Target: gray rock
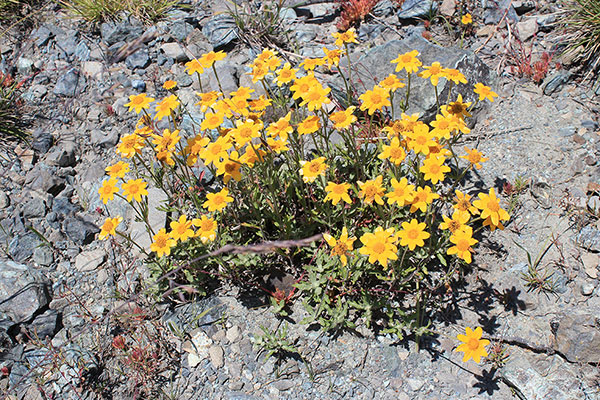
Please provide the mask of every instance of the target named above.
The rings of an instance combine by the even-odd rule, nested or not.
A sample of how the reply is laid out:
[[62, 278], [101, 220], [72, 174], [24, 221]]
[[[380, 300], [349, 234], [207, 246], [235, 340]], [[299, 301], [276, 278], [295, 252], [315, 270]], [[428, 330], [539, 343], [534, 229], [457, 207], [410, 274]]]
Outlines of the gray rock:
[[587, 296], [592, 295], [595, 288], [595, 285], [589, 282], [586, 282], [581, 285], [581, 294], [585, 296]]
[[23, 215], [26, 218], [36, 218], [43, 217], [46, 212], [46, 204], [42, 198], [38, 197], [33, 197], [24, 202], [22, 209]]
[[190, 60], [194, 58], [193, 54], [178, 43], [174, 42], [169, 43], [165, 43], [160, 46], [160, 50], [165, 54], [165, 56], [178, 62], [185, 62]]
[[401, 7], [397, 14], [399, 19], [412, 19], [416, 18], [425, 17], [434, 14], [437, 9], [437, 2], [430, 0], [407, 0], [403, 2]]
[[382, 0], [384, 1], [379, 1], [373, 8], [370, 13], [377, 17], [386, 17], [392, 15], [394, 12], [395, 7], [392, 1], [390, 0]]
[[[363, 51], [351, 54], [353, 66], [361, 65], [353, 71], [352, 78], [355, 86], [361, 92], [372, 89], [374, 85], [395, 71], [395, 65], [390, 62], [399, 55], [414, 50], [419, 51], [419, 58], [426, 66], [435, 61], [448, 68], [457, 68], [463, 73], [468, 81], [468, 84], [461, 84], [452, 88], [453, 97], [462, 94], [464, 101], [474, 102], [477, 98], [473, 91], [474, 83], [483, 82], [494, 87], [495, 79], [493, 73], [477, 56], [470, 52], [455, 47], [443, 48], [428, 42], [420, 36], [413, 35], [401, 41], [395, 39], [383, 45], [374, 47], [365, 53]], [[411, 82], [411, 93], [407, 114], [420, 113], [424, 120], [428, 120], [434, 117], [437, 110], [435, 94], [430, 83], [426, 80], [415, 77]], [[345, 102], [345, 86], [341, 78], [335, 77], [329, 83], [333, 94], [343, 105]], [[446, 80], [442, 78], [438, 85], [439, 97], [443, 99], [447, 98], [450, 86]], [[400, 109], [401, 96], [394, 96], [393, 104], [397, 116]]]
[[287, 21], [292, 21], [296, 19], [297, 19], [297, 15], [294, 9], [286, 7], [282, 7], [279, 12], [279, 16], [282, 20]]
[[281, 379], [274, 382], [273, 385], [277, 390], [282, 391], [286, 391], [290, 389], [295, 386], [295, 382], [293, 380], [289, 379]]
[[518, 33], [519, 39], [522, 41], [527, 41], [535, 35], [537, 31], [537, 22], [535, 18], [531, 18], [526, 20], [518, 22], [516, 26]]
[[47, 266], [51, 265], [54, 260], [54, 255], [52, 250], [47, 246], [42, 246], [35, 248], [32, 259], [35, 263], [42, 266]]
[[47, 337], [51, 339], [56, 334], [59, 320], [59, 313], [55, 310], [46, 310], [44, 313], [36, 317], [30, 325], [30, 329], [39, 339], [43, 340]]
[[9, 206], [10, 204], [10, 199], [7, 194], [3, 191], [0, 191], [0, 209], [3, 209]]
[[143, 48], [126, 57], [125, 62], [128, 68], [132, 69], [132, 70], [141, 68], [145, 68], [149, 65], [151, 61], [149, 55], [148, 49]]
[[576, 242], [582, 247], [590, 251], [600, 252], [600, 231], [593, 227], [588, 225], [583, 228], [579, 232], [576, 237]]
[[105, 261], [106, 257], [106, 252], [102, 249], [94, 249], [96, 250], [85, 251], [79, 254], [75, 259], [75, 268], [79, 271], [84, 272], [93, 271]]
[[16, 65], [18, 73], [25, 76], [31, 74], [33, 70], [33, 61], [27, 58], [23, 57], [18, 57]]
[[582, 121], [581, 122], [581, 126], [585, 128], [589, 131], [593, 131], [591, 132], [597, 131], [600, 127], [600, 126], [598, 123], [598, 122], [591, 120], [584, 120]]
[[44, 130], [38, 129], [33, 134], [32, 148], [39, 153], [42, 154], [46, 153], [52, 146], [54, 140], [52, 134]]
[[574, 135], [576, 132], [576, 128], [573, 126], [567, 126], [569, 127], [564, 127], [559, 129], [559, 135], [563, 137], [568, 137]]
[[111, 148], [115, 146], [118, 142], [119, 138], [119, 130], [115, 129], [111, 129], [110, 131], [105, 131], [98, 129], [94, 129], [91, 133], [91, 141], [93, 145], [98, 146], [105, 148]]
[[204, 26], [202, 31], [212, 45], [214, 49], [219, 49], [226, 46], [238, 38], [238, 29], [233, 17], [227, 14], [217, 14], [209, 19]]
[[81, 75], [77, 69], [73, 68], [68, 71], [59, 77], [55, 86], [53, 93], [60, 96], [73, 97], [79, 94], [85, 90], [86, 83], [85, 82], [85, 78]]
[[109, 47], [119, 42], [122, 42], [130, 40], [140, 36], [143, 32], [143, 28], [140, 26], [134, 26], [128, 21], [118, 23], [112, 22], [105, 22], [101, 24], [100, 29], [102, 39]]
[[37, 102], [43, 98], [47, 93], [48, 89], [46, 85], [33, 84], [29, 87], [25, 93], [23, 93], [21, 97], [25, 100], [31, 103]]
[[545, 95], [550, 95], [559, 90], [562, 86], [568, 82], [571, 76], [571, 72], [565, 70], [561, 70], [553, 73], [545, 78], [541, 86], [543, 90]]
[[8, 245], [8, 253], [11, 258], [19, 262], [24, 262], [32, 256], [34, 251], [38, 246], [42, 244], [38, 236], [31, 232], [27, 232], [29, 233], [19, 234], [14, 236], [10, 241]]
[[89, 61], [91, 52], [89, 48], [85, 42], [81, 41], [80, 41], [75, 48], [74, 54], [77, 59], [81, 61]]
[[54, 147], [46, 154], [45, 160], [47, 164], [62, 167], [74, 166], [76, 163], [76, 154], [77, 146], [74, 142], [70, 141], [65, 141]]
[[[511, 4], [511, 0], [488, 0], [486, 3], [483, 15], [484, 19], [484, 24], [488, 25], [491, 24], [497, 24], [503, 18], [505, 13], [507, 19], [513, 22], [517, 22], [519, 18], [516, 12]], [[506, 11], [508, 8], [508, 12]]]
[[378, 24], [370, 24], [362, 23], [358, 31], [359, 40], [362, 42], [373, 40], [379, 36], [385, 29], [384, 25]]
[[600, 362], [600, 330], [596, 323], [597, 316], [600, 315], [600, 310], [590, 310], [586, 312], [572, 310], [574, 311], [562, 317], [558, 322], [559, 325], [556, 334], [556, 349], [566, 357], [570, 362], [589, 363], [595, 363]]
[[183, 20], [179, 20], [172, 23], [168, 31], [170, 35], [178, 41], [184, 42], [188, 36], [193, 30], [193, 26]]
[[54, 198], [52, 204], [52, 212], [58, 216], [62, 217], [73, 214], [81, 209], [78, 205], [71, 203], [69, 198], [61, 194], [60, 196]]
[[224, 351], [222, 347], [220, 346], [214, 345], [210, 347], [208, 351], [212, 366], [216, 369], [222, 368], [224, 365]]
[[74, 242], [80, 245], [83, 245], [91, 243], [94, 240], [95, 236], [100, 230], [97, 226], [89, 222], [76, 217], [67, 217], [63, 224], [63, 229], [66, 235]]
[[43, 25], [38, 28], [32, 31], [31, 36], [35, 41], [37, 47], [45, 46], [48, 42], [54, 35], [53, 31], [46, 26], [47, 25]]
[[535, 2], [528, 0], [517, 0], [512, 3], [513, 7], [518, 15], [522, 15], [534, 9], [535, 9], [536, 5]]
[[49, 291], [49, 283], [42, 273], [26, 265], [20, 264], [10, 261], [0, 261], [0, 312], [5, 314], [16, 323], [28, 322], [40, 309], [48, 305], [51, 298]]
[[139, 92], [142, 92], [146, 90], [146, 84], [143, 80], [139, 79], [133, 79], [131, 82], [131, 87], [135, 90]]

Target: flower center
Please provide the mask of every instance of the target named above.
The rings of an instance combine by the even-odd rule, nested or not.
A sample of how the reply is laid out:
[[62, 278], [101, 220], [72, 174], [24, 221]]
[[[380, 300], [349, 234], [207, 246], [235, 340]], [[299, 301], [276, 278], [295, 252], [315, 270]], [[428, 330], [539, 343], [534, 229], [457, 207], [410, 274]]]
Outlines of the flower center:
[[374, 186], [368, 186], [364, 189], [365, 195], [365, 196], [370, 198], [375, 196], [377, 193], [377, 188]]
[[469, 338], [467, 342], [467, 347], [471, 350], [477, 350], [479, 347], [479, 340], [475, 338]]
[[167, 237], [165, 236], [159, 236], [156, 240], [155, 242], [157, 246], [161, 248], [166, 247], [166, 243]]
[[460, 239], [456, 245], [458, 249], [462, 252], [464, 251], [468, 251], [470, 247], [468, 240], [464, 239]]
[[407, 237], [412, 240], [416, 240], [417, 239], [419, 235], [419, 231], [415, 229], [412, 229], [407, 232]]
[[320, 168], [319, 164], [315, 163], [311, 163], [309, 169], [310, 172], [314, 173], [318, 173]]
[[488, 201], [487, 206], [488, 209], [493, 212], [498, 212], [500, 208], [498, 202], [493, 200], [489, 200], [491, 201]]
[[202, 231], [208, 231], [212, 230], [212, 222], [209, 220], [203, 220], [201, 223], [200, 227]]
[[346, 245], [346, 244], [339, 242], [332, 248], [332, 253], [335, 255], [345, 255], [348, 249]]
[[392, 158], [396, 159], [403, 158], [404, 156], [404, 151], [400, 148], [393, 148], [390, 150], [390, 154]]
[[376, 242], [372, 247], [373, 252], [379, 254], [380, 254], [384, 253], [385, 249], [385, 244], [381, 242]]

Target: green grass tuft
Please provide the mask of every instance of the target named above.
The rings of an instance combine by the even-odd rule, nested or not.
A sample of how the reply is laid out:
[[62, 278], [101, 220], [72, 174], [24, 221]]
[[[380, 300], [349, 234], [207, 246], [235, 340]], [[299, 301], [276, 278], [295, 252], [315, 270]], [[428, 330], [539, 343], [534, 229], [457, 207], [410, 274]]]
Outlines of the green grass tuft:
[[156, 21], [164, 18], [167, 12], [177, 6], [180, 1], [174, 0], [64, 0], [60, 3], [74, 14], [81, 17], [90, 22], [99, 22], [107, 20], [117, 19], [120, 13], [127, 12], [144, 21]]
[[600, 0], [575, 0], [568, 5], [569, 11], [567, 15], [562, 21], [566, 28], [568, 36], [566, 40], [568, 44], [567, 51], [572, 51], [578, 53], [578, 61], [582, 62], [590, 71], [590, 73], [597, 72], [600, 68]]

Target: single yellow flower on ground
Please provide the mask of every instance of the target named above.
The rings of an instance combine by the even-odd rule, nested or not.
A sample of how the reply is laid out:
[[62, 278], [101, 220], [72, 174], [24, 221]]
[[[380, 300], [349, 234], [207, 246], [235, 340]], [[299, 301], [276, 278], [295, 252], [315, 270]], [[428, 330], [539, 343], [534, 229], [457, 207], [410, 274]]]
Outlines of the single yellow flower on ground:
[[402, 222], [402, 229], [398, 233], [400, 240], [400, 246], [407, 246], [412, 252], [417, 246], [421, 247], [424, 246], [424, 239], [428, 239], [431, 235], [425, 231], [426, 225], [424, 222], [420, 223], [415, 219], [413, 219], [409, 222]]
[[97, 192], [100, 194], [101, 199], [104, 204], [107, 204], [108, 200], [114, 200], [114, 194], [120, 190], [116, 186], [117, 182], [117, 178], [111, 178], [104, 181], [102, 185]]
[[128, 171], [129, 173], [130, 169], [129, 164], [122, 161], [120, 161], [110, 166], [109, 166], [105, 169], [109, 176], [113, 178], [123, 178]]
[[188, 220], [186, 215], [181, 215], [177, 221], [171, 221], [170, 225], [171, 229], [170, 236], [177, 241], [185, 242], [189, 238], [194, 236], [194, 232], [191, 228], [193, 222]]
[[347, 266], [347, 256], [349, 252], [353, 250], [353, 244], [356, 239], [355, 237], [348, 237], [348, 233], [346, 227], [343, 227], [341, 235], [339, 239], [336, 239], [327, 233], [323, 234], [323, 237], [330, 247], [332, 247], [331, 256], [339, 256], [343, 266]]
[[375, 179], [366, 181], [365, 183], [359, 181], [358, 183], [360, 190], [358, 196], [363, 199], [366, 204], [372, 204], [374, 200], [377, 204], [383, 205], [384, 203], [382, 197], [385, 193], [382, 183], [383, 183], [383, 176], [379, 174]]
[[414, 185], [408, 184], [407, 178], [403, 178], [398, 182], [394, 177], [390, 182], [393, 190], [387, 193], [386, 196], [388, 199], [388, 204], [392, 204], [396, 203], [401, 207], [412, 203], [415, 193], [414, 189]]
[[481, 169], [481, 164], [479, 163], [489, 160], [489, 159], [483, 156], [483, 154], [476, 149], [469, 149], [469, 148], [465, 146], [464, 148], [467, 153], [468, 154], [460, 157], [461, 158], [468, 160], [471, 165], [477, 169]]
[[481, 218], [485, 219], [489, 217], [491, 221], [494, 226], [499, 226], [500, 221], [506, 221], [510, 218], [508, 213], [500, 207], [499, 200], [496, 196], [494, 189], [490, 187], [489, 194], [481, 193], [478, 195], [479, 199], [473, 201], [473, 205], [478, 208], [481, 212]]
[[446, 165], [444, 165], [445, 159], [444, 157], [433, 157], [429, 156], [424, 160], [423, 165], [419, 168], [420, 172], [424, 173], [424, 180], [430, 180], [432, 184], [436, 184], [441, 181], [445, 180], [445, 173], [450, 172], [451, 168]]
[[109, 236], [113, 236], [116, 235], [116, 229], [119, 224], [123, 221], [123, 218], [119, 216], [112, 218], [107, 218], [103, 224], [101, 228], [101, 231], [98, 238], [102, 240]]
[[408, 74], [412, 73], [417, 72], [422, 63], [417, 57], [420, 53], [416, 50], [411, 51], [397, 56], [398, 57], [390, 62], [397, 64], [395, 71], [398, 72], [404, 68]]
[[150, 104], [156, 99], [149, 97], [144, 93], [136, 95], [130, 95], [129, 98], [130, 101], [123, 106], [129, 107], [129, 113], [133, 110], [138, 114], [144, 109], [148, 109]]
[[461, 17], [461, 21], [463, 25], [471, 24], [472, 22], [472, 18], [471, 14], [467, 13]]
[[481, 357], [486, 357], [488, 354], [484, 346], [491, 344], [489, 340], [481, 338], [483, 332], [481, 327], [477, 327], [474, 332], [471, 328], [467, 327], [466, 326], [465, 335], [459, 334], [456, 338], [463, 343], [456, 348], [455, 351], [460, 352], [464, 352], [463, 360], [461, 361], [465, 362], [472, 358], [476, 363], [480, 363]]
[[217, 223], [213, 219], [206, 216], [207, 215], [202, 215], [200, 219], [196, 218], [192, 220], [193, 223], [198, 229], [195, 235], [196, 237], [200, 237], [202, 243], [215, 240], [216, 236]]
[[342, 183], [338, 184], [333, 182], [328, 182], [324, 190], [328, 193], [324, 199], [324, 201], [330, 200], [334, 206], [341, 200], [351, 205], [351, 200], [347, 191], [351, 188], [349, 183]]
[[233, 202], [233, 198], [229, 196], [229, 192], [227, 188], [223, 188], [222, 190], [216, 193], [207, 193], [206, 198], [208, 199], [203, 203], [203, 207], [208, 209], [209, 212], [219, 211], [223, 210], [227, 205], [229, 203]]
[[335, 32], [332, 33], [332, 36], [336, 39], [335, 41], [335, 45], [341, 48], [343, 44], [356, 43], [358, 43], [355, 28], [351, 28], [346, 31], [341, 33]]
[[368, 110], [369, 115], [372, 115], [375, 111], [384, 109], [383, 107], [392, 105], [391, 104], [389, 99], [390, 95], [390, 90], [379, 86], [374, 86], [373, 90], [369, 90], [362, 94], [359, 98], [362, 102], [360, 109], [364, 111], [364, 110]]
[[463, 259], [467, 263], [471, 263], [472, 259], [471, 254], [474, 250], [470, 247], [478, 242], [478, 241], [472, 237], [472, 227], [465, 226], [462, 228], [455, 232], [450, 238], [450, 242], [456, 245], [451, 247], [447, 250], [447, 254], [451, 255], [456, 254], [459, 258]]
[[386, 269], [389, 261], [390, 260], [398, 260], [396, 243], [397, 239], [395, 236], [393, 227], [385, 230], [381, 227], [377, 227], [373, 233], [368, 232], [361, 236], [360, 240], [363, 244], [359, 251], [361, 254], [369, 256], [368, 263], [374, 264], [377, 260]]
[[317, 177], [323, 174], [328, 169], [328, 165], [324, 163], [326, 157], [319, 157], [310, 161], [300, 161], [302, 167], [300, 173], [304, 182], [314, 182]]
[[154, 119], [158, 120], [158, 121], [162, 120], [165, 116], [169, 116], [173, 110], [179, 106], [180, 104], [175, 95], [171, 95], [161, 101], [157, 105], [155, 110], [156, 112]]
[[175, 246], [177, 242], [174, 239], [173, 240], [163, 227], [153, 237], [153, 242], [150, 246], [150, 250], [156, 253], [157, 257], [161, 257], [164, 255], [170, 256], [171, 248]]
[[147, 196], [148, 192], [146, 189], [147, 185], [148, 184], [141, 179], [137, 179], [133, 180], [129, 180], [122, 184], [123, 195], [125, 196], [130, 203], [134, 198], [139, 203], [142, 199], [141, 195]]
[[492, 91], [490, 87], [486, 86], [481, 83], [476, 83], [474, 87], [474, 92], [479, 95], [479, 101], [484, 100], [482, 99], [487, 99], [491, 102], [495, 101], [494, 100], [494, 97], [499, 97], [496, 93]]
[[410, 212], [415, 212], [419, 210], [425, 213], [428, 205], [432, 203], [433, 200], [441, 197], [436, 193], [431, 192], [431, 187], [425, 186], [424, 188], [420, 187], [417, 188], [414, 194], [413, 200], [411, 205]]

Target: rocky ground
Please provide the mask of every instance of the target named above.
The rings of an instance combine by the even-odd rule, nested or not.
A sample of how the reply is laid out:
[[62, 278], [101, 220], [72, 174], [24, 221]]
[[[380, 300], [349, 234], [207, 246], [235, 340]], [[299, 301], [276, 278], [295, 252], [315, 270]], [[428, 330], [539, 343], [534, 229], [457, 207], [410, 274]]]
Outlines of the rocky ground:
[[[218, 68], [225, 91], [252, 84], [245, 65], [256, 55], [258, 41], [239, 30], [221, 2], [190, 2], [187, 9], [173, 11], [160, 23], [148, 26], [130, 17], [122, 22], [105, 22], [96, 29], [81, 20], [70, 18], [58, 6], [48, 5], [29, 24], [13, 26], [0, 40], [1, 69], [26, 79], [22, 96], [33, 131], [31, 145], [2, 150], [0, 184], [0, 246], [4, 252], [0, 267], [0, 389], [9, 398], [44, 399], [49, 398], [294, 399], [466, 399], [600, 399], [600, 292], [599, 279], [600, 225], [600, 150], [598, 94], [582, 81], [568, 58], [554, 58], [540, 83], [519, 75], [507, 44], [518, 50], [517, 38], [536, 55], [554, 52], [561, 39], [555, 23], [561, 11], [559, 3], [486, 1], [469, 9], [477, 22], [461, 50], [442, 24], [427, 25], [420, 20], [433, 6], [450, 19], [452, 2], [406, 1], [402, 8], [383, 0], [358, 30], [361, 44], [353, 50], [357, 60], [372, 76], [391, 72], [392, 65], [381, 61], [405, 48], [418, 48], [425, 62], [437, 61], [466, 70], [470, 78], [489, 83], [500, 96], [492, 105], [480, 110], [470, 138], [490, 160], [468, 180], [470, 187], [493, 187], [515, 206], [510, 223], [484, 240], [462, 287], [449, 291], [438, 310], [431, 310], [435, 335], [425, 340], [417, 352], [414, 340], [399, 341], [363, 328], [331, 336], [297, 323], [304, 315], [299, 301], [288, 319], [278, 320], [267, 306], [227, 283], [208, 298], [181, 305], [157, 304], [141, 294], [148, 274], [142, 262], [110, 241], [94, 240], [106, 213], [98, 194], [106, 166], [117, 158], [114, 149], [121, 135], [132, 130], [136, 120], [124, 107], [129, 95], [145, 91], [157, 98], [167, 94], [160, 86], [168, 78], [178, 81], [183, 102], [193, 102], [198, 85], [184, 70], [183, 62], [213, 49], [225, 49], [231, 56]], [[328, 2], [282, 10], [280, 16], [288, 31], [289, 55], [322, 56], [322, 46], [333, 43], [337, 5]], [[460, 354], [453, 352], [464, 326], [481, 326], [492, 340], [496, 363], [462, 363]], [[265, 336], [266, 332], [288, 332], [280, 341], [287, 340], [293, 351], [268, 358], [252, 341]], [[543, 277], [550, 274], [548, 290], [527, 290], [527, 249], [539, 261]], [[108, 213], [127, 215], [127, 203], [109, 202]], [[432, 100], [421, 96], [410, 110], [427, 110]], [[120, 341], [125, 337], [139, 351], [126, 354]], [[525, 183], [515, 192], [516, 180]]]

